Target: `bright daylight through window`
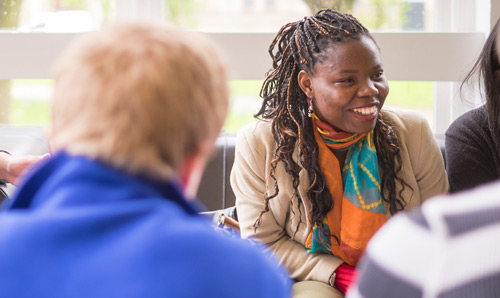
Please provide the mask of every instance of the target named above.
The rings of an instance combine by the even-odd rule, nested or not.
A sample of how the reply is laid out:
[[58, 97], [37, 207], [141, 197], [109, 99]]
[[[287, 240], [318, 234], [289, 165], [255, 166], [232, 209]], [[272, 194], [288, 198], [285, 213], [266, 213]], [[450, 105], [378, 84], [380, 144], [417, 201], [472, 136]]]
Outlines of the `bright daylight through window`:
[[[123, 17], [140, 17], [161, 19], [187, 29], [204, 32], [213, 37], [227, 55], [231, 73], [232, 108], [225, 126], [227, 132], [234, 133], [245, 123], [254, 120], [252, 116], [262, 103], [258, 93], [266, 72], [271, 65], [267, 49], [271, 40], [281, 26], [311, 14], [326, 5], [330, 7], [351, 13], [370, 29], [382, 50], [382, 58], [391, 89], [386, 104], [420, 111], [427, 119], [436, 133], [443, 133], [451, 121], [465, 111], [478, 104], [474, 99], [471, 103], [461, 102], [458, 90], [459, 83], [477, 54], [478, 50], [490, 28], [489, 12], [492, 0], [237, 0], [92, 0], [86, 1], [64, 0], [9, 0], [1, 2], [0, 24], [3, 29], [0, 35], [3, 44], [10, 44], [13, 49], [4, 49], [0, 62], [4, 66], [0, 70], [0, 121], [7, 124], [22, 125], [45, 125], [49, 118], [48, 102], [51, 96], [50, 67], [60, 50], [75, 34], [96, 29], [107, 20]], [[454, 44], [461, 44], [450, 51], [449, 47]], [[40, 51], [20, 50], [35, 48]]]

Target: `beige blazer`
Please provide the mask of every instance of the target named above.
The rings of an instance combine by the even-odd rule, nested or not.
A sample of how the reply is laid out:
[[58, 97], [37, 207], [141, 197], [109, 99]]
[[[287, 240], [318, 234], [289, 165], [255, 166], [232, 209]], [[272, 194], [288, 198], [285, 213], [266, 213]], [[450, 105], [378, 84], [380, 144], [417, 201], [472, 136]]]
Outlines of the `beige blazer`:
[[[307, 189], [309, 182], [305, 169], [299, 172], [300, 182], [298, 192], [304, 202], [298, 210], [298, 201], [294, 194], [291, 177], [286, 173], [281, 162], [277, 167], [276, 176], [280, 194], [270, 201], [269, 211], [263, 215], [261, 224], [255, 232], [253, 226], [259, 214], [264, 208], [266, 192], [274, 194], [274, 180], [269, 177], [275, 144], [272, 134], [270, 122], [260, 121], [245, 126], [237, 134], [235, 162], [231, 174], [231, 185], [236, 196], [236, 204], [242, 237], [253, 237], [268, 245], [279, 260], [289, 271], [292, 277], [298, 280], [314, 280], [327, 283], [331, 274], [343, 261], [335, 256], [324, 254], [310, 254], [305, 251], [304, 243], [312, 227], [309, 218], [311, 205], [307, 198]], [[435, 195], [448, 192], [448, 181], [441, 152], [425, 119], [413, 112], [393, 109], [383, 109], [383, 114], [393, 122], [397, 129], [401, 147], [402, 169], [402, 177], [414, 189], [405, 188], [403, 195], [408, 210], [420, 205], [426, 199]], [[295, 234], [299, 217], [303, 218], [298, 230]], [[294, 156], [297, 162], [297, 149]], [[390, 210], [386, 203], [385, 210]]]

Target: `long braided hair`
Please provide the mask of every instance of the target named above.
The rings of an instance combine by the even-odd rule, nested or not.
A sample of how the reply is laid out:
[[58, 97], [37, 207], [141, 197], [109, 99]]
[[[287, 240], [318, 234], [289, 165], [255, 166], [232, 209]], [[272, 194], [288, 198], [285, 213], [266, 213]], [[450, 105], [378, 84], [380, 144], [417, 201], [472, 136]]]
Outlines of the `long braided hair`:
[[[274, 194], [266, 193], [265, 205], [254, 225], [255, 230], [260, 225], [263, 214], [269, 211], [269, 201], [278, 195], [279, 191], [276, 175], [277, 164], [282, 162], [285, 170], [291, 177], [299, 212], [302, 202], [298, 191], [300, 167], [307, 171], [310, 181], [308, 196], [313, 206], [310, 216], [313, 225], [316, 224], [324, 233], [322, 221], [334, 205], [330, 194], [326, 189], [325, 179], [318, 163], [318, 146], [314, 138], [312, 119], [307, 114], [308, 107], [307, 98], [298, 83], [298, 74], [302, 69], [313, 75], [315, 64], [323, 59], [327, 50], [331, 45], [366, 36], [373, 40], [368, 30], [353, 16], [329, 9], [323, 9], [313, 16], [283, 26], [269, 47], [269, 52], [274, 62], [263, 84], [260, 95], [264, 99], [261, 107], [255, 117], [270, 120], [274, 139], [277, 145], [271, 165], [270, 176], [274, 181]], [[397, 175], [401, 168], [401, 161], [398, 137], [394, 127], [380, 113], [375, 126], [374, 137], [379, 163], [382, 169], [381, 190], [383, 200], [389, 203], [391, 215], [405, 208], [405, 203], [400, 197], [406, 183]], [[292, 156], [296, 147], [298, 147], [300, 166], [293, 160]], [[400, 192], [396, 194], [396, 180], [404, 186]], [[294, 235], [298, 230], [302, 218], [299, 213], [299, 219]]]

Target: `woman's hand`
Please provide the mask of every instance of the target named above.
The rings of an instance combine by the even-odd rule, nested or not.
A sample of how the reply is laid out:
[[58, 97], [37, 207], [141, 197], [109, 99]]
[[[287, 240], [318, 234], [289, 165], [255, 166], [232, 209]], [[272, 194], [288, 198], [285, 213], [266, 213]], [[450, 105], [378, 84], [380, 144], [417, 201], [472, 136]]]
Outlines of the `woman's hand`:
[[11, 155], [5, 152], [0, 152], [0, 179], [5, 180], [12, 184], [17, 185], [24, 172], [29, 168], [40, 161], [49, 157], [50, 156], [49, 152], [43, 155], [36, 156], [32, 155], [16, 156]]

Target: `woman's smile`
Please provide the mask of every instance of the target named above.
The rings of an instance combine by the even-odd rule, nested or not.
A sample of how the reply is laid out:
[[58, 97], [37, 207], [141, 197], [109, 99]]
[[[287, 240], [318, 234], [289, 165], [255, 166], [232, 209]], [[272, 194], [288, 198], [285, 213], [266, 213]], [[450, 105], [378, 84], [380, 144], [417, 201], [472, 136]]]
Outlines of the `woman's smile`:
[[364, 116], [377, 116], [378, 112], [377, 106], [376, 105], [372, 105], [367, 107], [362, 107], [350, 109], [355, 113]]

